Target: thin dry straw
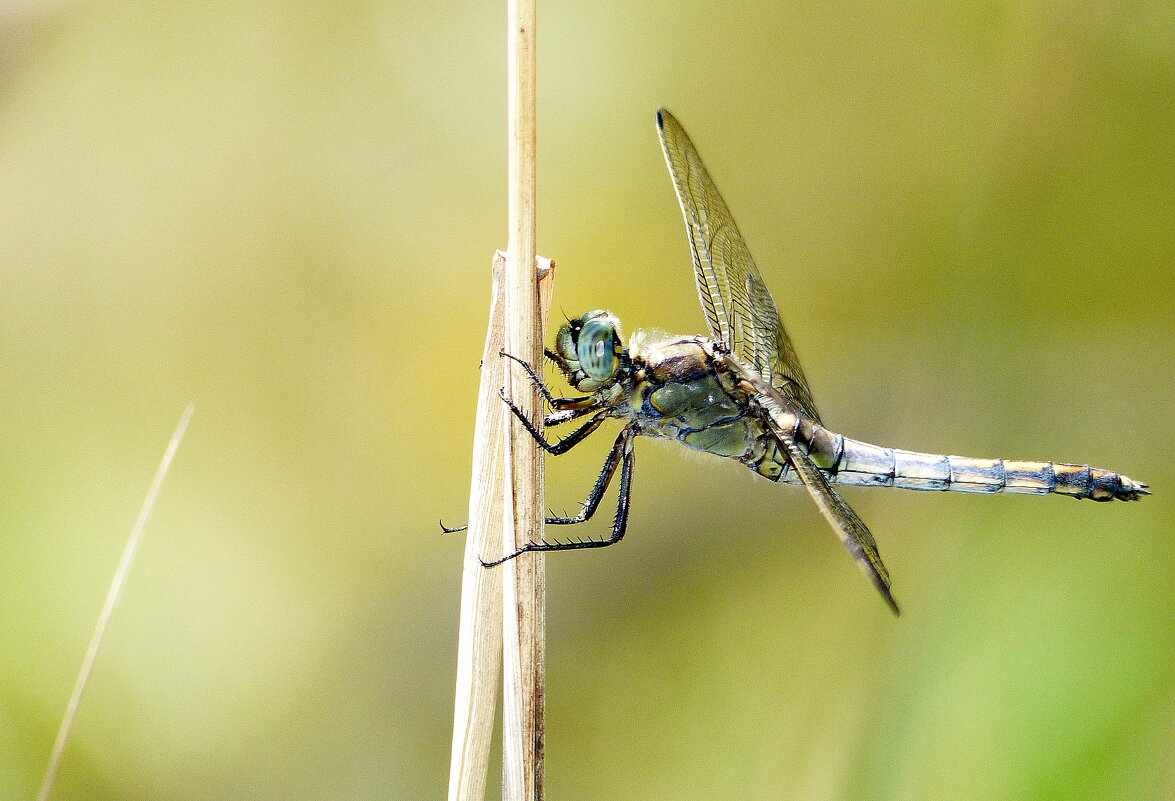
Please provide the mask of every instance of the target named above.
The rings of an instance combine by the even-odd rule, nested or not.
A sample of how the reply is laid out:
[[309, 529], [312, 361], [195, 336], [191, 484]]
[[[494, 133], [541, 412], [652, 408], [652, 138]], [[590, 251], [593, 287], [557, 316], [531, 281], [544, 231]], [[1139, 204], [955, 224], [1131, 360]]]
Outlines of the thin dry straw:
[[48, 801], [51, 793], [78, 710], [82, 696], [87, 685], [110, 620], [149, 518], [159, 494], [164, 480], [194, 412], [194, 405], [189, 405], [183, 413], [169, 443], [145, 498], [114, 575], [84, 658], [65, 713], [63, 717], [44, 777], [36, 801]]
[[[535, 268], [536, 240], [536, 0], [509, 0], [507, 9], [509, 201], [509, 239], [505, 299], [506, 345], [508, 353], [534, 364], [541, 363], [541, 304]], [[545, 572], [542, 554], [528, 553], [503, 565], [503, 798], [507, 801], [538, 801], [543, 798]], [[503, 540], [507, 549], [542, 540], [545, 507], [542, 453], [533, 439], [511, 418], [506, 429], [505, 453], [509, 466], [509, 482], [504, 500]], [[542, 421], [542, 408], [538, 392], [515, 363], [506, 368], [506, 390], [530, 420]]]
[[[505, 518], [502, 501], [510, 474], [502, 453], [510, 422], [509, 413], [498, 395], [505, 382], [505, 360], [499, 355], [504, 347], [505, 253], [497, 252], [493, 262], [490, 320], [483, 354], [481, 384], [474, 438], [472, 479], [462, 589], [449, 795], [449, 801], [483, 801], [498, 688], [502, 673], [503, 577], [508, 574], [500, 568], [487, 569], [481, 566], [480, 557], [501, 554]], [[536, 260], [543, 318], [549, 309], [554, 275], [554, 263], [541, 257]]]
[[504, 347], [504, 284], [505, 254], [497, 252], [493, 262], [490, 316], [481, 369], [481, 381], [474, 435], [473, 462], [461, 597], [453, 733], [448, 800], [453, 801], [483, 801], [496, 702], [501, 670], [502, 626], [502, 571], [482, 568], [480, 557], [502, 551], [504, 461], [502, 453], [502, 432], [506, 408], [496, 394], [504, 384], [504, 361], [498, 354]]
[[495, 678], [503, 676], [503, 800], [538, 801], [543, 797], [544, 577], [542, 556], [528, 553], [488, 572], [479, 560], [543, 537], [543, 463], [536, 443], [504, 411], [496, 392], [503, 387], [531, 420], [543, 419], [537, 390], [515, 369], [504, 369], [500, 349], [536, 365], [542, 361], [541, 334], [549, 302], [552, 264], [540, 264], [536, 274], [536, 184], [535, 25], [537, 0], [508, 0], [508, 252], [495, 257], [493, 301], [479, 397], [468, 535], [465, 557], [449, 792], [449, 801], [480, 801], [484, 792], [493, 719]]

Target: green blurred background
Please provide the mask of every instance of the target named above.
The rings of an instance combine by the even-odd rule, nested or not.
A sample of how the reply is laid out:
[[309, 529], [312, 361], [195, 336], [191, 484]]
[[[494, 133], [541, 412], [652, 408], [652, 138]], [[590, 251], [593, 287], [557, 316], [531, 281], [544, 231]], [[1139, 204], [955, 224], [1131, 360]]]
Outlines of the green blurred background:
[[[549, 557], [548, 788], [553, 799], [1175, 799], [1175, 414], [1175, 12], [1169, 2], [634, 3], [611, 1], [540, 5], [540, 252], [559, 261], [554, 315], [606, 306], [628, 324], [691, 334], [702, 330], [681, 220], [657, 143], [652, 109], [665, 104], [685, 122], [732, 207], [785, 316], [827, 423], [856, 438], [919, 450], [1092, 463], [1150, 482], [1156, 495], [1132, 505], [848, 489], [845, 494], [876, 533], [906, 613], [895, 621], [801, 491], [772, 485], [731, 464], [640, 441], [630, 536], [616, 549]], [[110, 633], [64, 765], [57, 799], [440, 799], [447, 781], [462, 536], [439, 537], [436, 521], [465, 519], [477, 370], [486, 318], [489, 257], [505, 238], [504, 3], [352, 2], [24, 2], [0, 10], [0, 798], [31, 798], [110, 575], [172, 427], [188, 401], [198, 408]], [[583, 496], [612, 437], [605, 435], [549, 467], [549, 503], [568, 508]]]

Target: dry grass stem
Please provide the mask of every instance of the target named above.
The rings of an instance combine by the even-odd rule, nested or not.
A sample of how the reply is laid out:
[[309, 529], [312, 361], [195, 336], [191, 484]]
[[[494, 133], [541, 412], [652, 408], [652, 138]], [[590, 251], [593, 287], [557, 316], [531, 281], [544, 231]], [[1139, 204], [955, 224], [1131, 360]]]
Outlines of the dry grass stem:
[[503, 453], [501, 432], [506, 409], [496, 394], [504, 384], [503, 359], [497, 354], [505, 347], [503, 298], [505, 255], [499, 251], [493, 259], [490, 316], [482, 362], [474, 441], [467, 538], [464, 556], [453, 734], [448, 801], [481, 801], [484, 795], [501, 657], [501, 571], [481, 567], [480, 556], [500, 552], [502, 539]]
[[509, 241], [506, 258], [495, 258], [492, 307], [480, 389], [462, 603], [449, 801], [480, 801], [484, 790], [494, 706], [493, 688], [500, 653], [503, 667], [503, 800], [536, 801], [543, 796], [544, 586], [543, 559], [528, 553], [493, 570], [482, 569], [479, 558], [509, 552], [526, 543], [542, 539], [545, 502], [542, 453], [533, 438], [507, 414], [496, 394], [502, 387], [528, 418], [541, 424], [543, 409], [537, 389], [516, 363], [507, 367], [497, 354], [500, 349], [533, 365], [541, 365], [543, 330], [554, 265], [545, 264], [545, 303], [536, 267], [536, 219], [535, 0], [508, 0], [508, 193]]
[[[490, 318], [484, 350], [474, 441], [473, 469], [462, 589], [453, 736], [448, 801], [480, 801], [484, 796], [498, 687], [501, 674], [502, 634], [502, 568], [484, 569], [479, 560], [502, 553], [503, 505], [507, 475], [503, 444], [509, 413], [498, 394], [505, 383], [505, 360], [498, 355], [505, 347], [504, 293], [506, 254], [497, 252], [493, 262]], [[540, 257], [536, 261], [543, 314], [549, 309], [554, 263]]]
[[182, 414], [144, 500], [113, 577], [103, 606], [93, 632], [53, 747], [48, 765], [36, 801], [47, 801], [50, 797], [79, 706], [113, 613], [162, 485], [194, 412], [194, 406], [189, 405]]
[[[506, 274], [506, 351], [535, 365], [541, 364], [542, 313], [534, 263], [536, 252], [536, 0], [507, 0], [508, 48], [509, 251]], [[507, 801], [536, 801], [543, 797], [544, 647], [545, 591], [543, 556], [530, 552], [505, 564], [503, 581], [503, 798]], [[510, 470], [503, 512], [503, 545], [516, 548], [542, 539], [545, 504], [542, 453], [533, 438], [511, 419], [505, 430], [507, 460]], [[506, 389], [528, 419], [541, 423], [543, 410], [538, 391], [516, 363], [506, 370]]]

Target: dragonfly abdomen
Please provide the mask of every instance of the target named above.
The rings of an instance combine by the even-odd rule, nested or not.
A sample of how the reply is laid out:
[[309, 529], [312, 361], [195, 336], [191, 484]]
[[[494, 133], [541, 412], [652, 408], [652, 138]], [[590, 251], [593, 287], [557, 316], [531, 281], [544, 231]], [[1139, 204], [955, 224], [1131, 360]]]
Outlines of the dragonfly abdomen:
[[[817, 423], [801, 420], [796, 430], [798, 443], [808, 446], [810, 455], [832, 482], [849, 485], [878, 486], [927, 491], [951, 491], [975, 493], [1011, 493], [1041, 495], [1052, 493], [1099, 501], [1136, 500], [1147, 492], [1146, 485], [1115, 472], [1085, 465], [1051, 462], [987, 459], [923, 453], [881, 447], [851, 439], [827, 430]], [[784, 464], [777, 480], [789, 483], [802, 483], [790, 465]]]

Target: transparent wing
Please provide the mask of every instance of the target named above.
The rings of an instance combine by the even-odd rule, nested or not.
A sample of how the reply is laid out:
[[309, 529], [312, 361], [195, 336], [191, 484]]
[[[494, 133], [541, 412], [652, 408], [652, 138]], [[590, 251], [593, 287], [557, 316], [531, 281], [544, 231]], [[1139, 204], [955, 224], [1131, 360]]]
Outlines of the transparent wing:
[[894, 613], [900, 615], [900, 610], [891, 592], [889, 574], [880, 557], [875, 540], [868, 528], [831, 484], [808, 455], [785, 433], [778, 431], [777, 436], [787, 451], [793, 465], [815, 503], [856, 561], [861, 570], [866, 573]]
[[784, 414], [784, 408], [773, 387], [735, 359], [726, 360], [741, 376], [764, 413], [762, 418], [786, 452], [793, 467], [822, 514], [854, 558], [861, 569], [871, 580], [895, 614], [901, 613], [891, 591], [891, 580], [881, 558], [875, 541], [868, 528], [831, 484], [812, 459], [797, 443], [785, 424], [780, 422]]
[[794, 402], [808, 416], [820, 420], [808, 385], [791, 342], [782, 325], [777, 308], [727, 206], [683, 127], [667, 110], [660, 109], [657, 113], [661, 142], [687, 227], [700, 299], [711, 334], [743, 362], [755, 368], [774, 388]]

